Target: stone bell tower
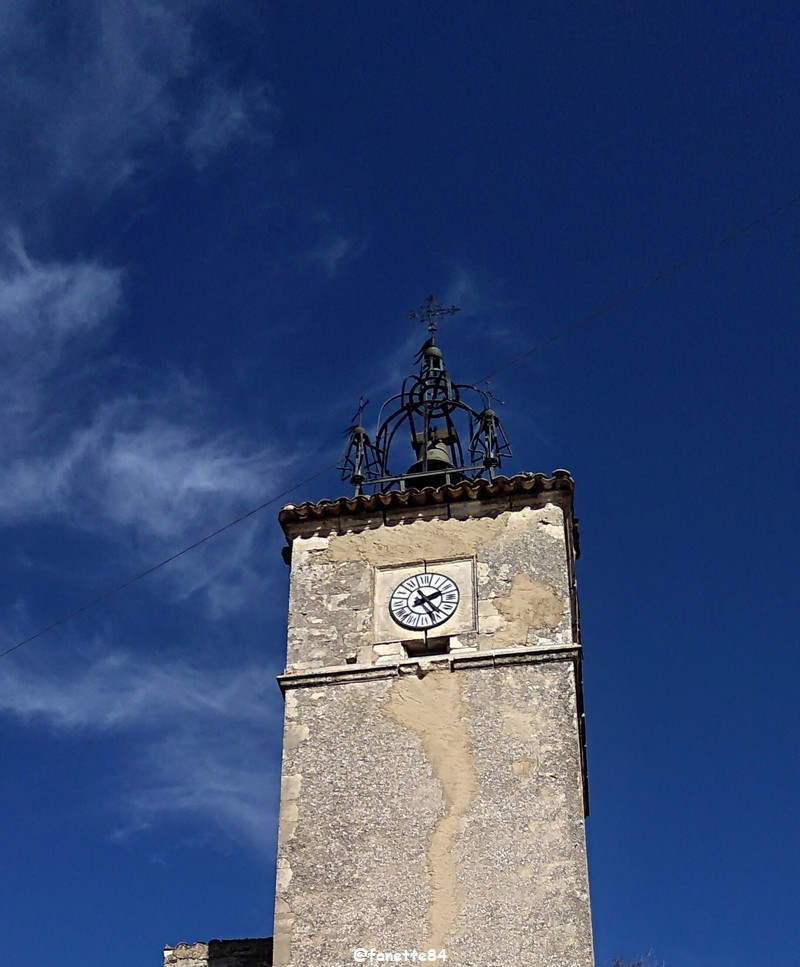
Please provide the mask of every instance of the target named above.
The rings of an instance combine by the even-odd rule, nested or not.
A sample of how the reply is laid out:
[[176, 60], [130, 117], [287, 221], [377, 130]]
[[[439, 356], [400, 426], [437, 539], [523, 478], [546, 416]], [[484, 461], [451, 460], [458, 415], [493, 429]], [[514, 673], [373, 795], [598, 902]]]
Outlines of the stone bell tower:
[[[572, 479], [568, 473], [496, 475], [510, 449], [489, 398], [474, 408], [465, 401], [476, 389], [452, 382], [435, 341], [436, 319], [450, 312], [430, 298], [421, 312], [431, 334], [419, 354], [420, 369], [382, 409], [389, 414], [373, 439], [356, 420], [342, 467], [356, 488], [355, 497], [285, 506], [280, 513], [291, 567], [287, 666], [279, 681], [286, 697], [273, 963], [285, 967], [446, 960], [464, 967], [591, 967], [593, 960], [584, 825], [587, 803], [581, 680], [581, 651], [574, 565], [578, 550]], [[388, 464], [411, 433], [410, 470], [393, 477]]]

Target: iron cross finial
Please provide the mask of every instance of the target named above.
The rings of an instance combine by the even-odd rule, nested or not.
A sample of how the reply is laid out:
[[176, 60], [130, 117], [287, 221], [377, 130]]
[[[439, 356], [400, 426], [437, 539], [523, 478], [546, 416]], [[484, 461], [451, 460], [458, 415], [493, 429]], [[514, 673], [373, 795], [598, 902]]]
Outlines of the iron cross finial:
[[461, 308], [452, 305], [448, 307], [440, 305], [436, 296], [432, 294], [428, 296], [423, 305], [418, 310], [409, 312], [409, 319], [417, 319], [427, 322], [428, 330], [432, 334], [437, 331], [439, 318], [456, 313]]
[[504, 401], [495, 395], [491, 390], [491, 382], [487, 379], [485, 382], [486, 388], [484, 394], [490, 406], [493, 401], [499, 402], [501, 405], [505, 405]]
[[351, 419], [351, 423], [355, 426], [360, 425], [362, 415], [369, 401], [364, 399], [363, 395], [360, 396], [357, 411]]

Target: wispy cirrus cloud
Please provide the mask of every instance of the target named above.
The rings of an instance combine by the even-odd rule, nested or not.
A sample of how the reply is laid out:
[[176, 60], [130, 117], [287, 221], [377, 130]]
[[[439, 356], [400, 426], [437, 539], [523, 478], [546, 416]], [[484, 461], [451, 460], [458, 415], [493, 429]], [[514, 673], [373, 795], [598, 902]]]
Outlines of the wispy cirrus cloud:
[[[277, 459], [270, 443], [231, 426], [233, 420], [200, 375], [136, 360], [125, 353], [126, 291], [132, 272], [86, 253], [84, 229], [92, 213], [111, 198], [134, 219], [152, 181], [176, 161], [202, 175], [234, 145], [269, 145], [277, 111], [268, 82], [237, 74], [229, 59], [207, 56], [207, 16], [226, 17], [225, 8], [206, 0], [12, 0], [0, 6], [0, 56], [5, 64], [0, 109], [5, 148], [0, 154], [0, 429], [0, 528], [15, 526], [26, 540], [7, 543], [22, 576], [1, 617], [6, 645], [50, 620], [37, 614], [39, 598], [104, 587], [105, 573], [82, 573], [81, 551], [71, 552], [74, 540], [104, 561], [113, 547], [114, 581], [171, 554], [281, 489], [291, 459]], [[186, 647], [179, 634], [176, 643], [158, 641], [159, 661], [147, 657], [148, 642], [137, 643], [137, 657], [98, 641], [87, 666], [36, 667], [22, 651], [0, 665], [0, 713], [8, 720], [74, 737], [113, 736], [117, 766], [106, 793], [124, 835], [172, 816], [193, 816], [252, 848], [266, 845], [274, 827], [265, 811], [275, 777], [252, 763], [268, 761], [265, 747], [280, 729], [258, 683], [274, 688], [267, 670], [233, 656], [231, 668], [172, 660]], [[263, 522], [256, 518], [159, 572], [153, 595], [187, 607], [170, 609], [170, 618], [194, 629], [232, 616], [248, 619], [264, 599]], [[67, 641], [63, 653], [87, 655], [85, 642]], [[107, 637], [113, 643], [119, 622], [111, 609]], [[72, 568], [69, 592], [58, 581]], [[200, 642], [196, 652], [209, 656], [209, 642]]]
[[252, 84], [235, 89], [212, 82], [207, 85], [210, 92], [187, 120], [183, 142], [196, 167], [205, 168], [215, 156], [222, 153], [232, 144], [243, 141], [254, 143], [268, 144], [271, 140], [270, 122], [280, 114], [271, 91], [265, 84]]
[[504, 303], [499, 281], [489, 276], [484, 269], [473, 266], [468, 266], [458, 260], [449, 260], [445, 263], [447, 268], [446, 283], [441, 294], [444, 301], [459, 306], [462, 312], [461, 319], [484, 316]]
[[[61, 534], [78, 531], [116, 543], [119, 556], [133, 570], [170, 552], [261, 499], [283, 469], [265, 446], [226, 428], [202, 383], [185, 375], [135, 369], [132, 382], [103, 347], [124, 301], [122, 272], [92, 261], [42, 262], [28, 255], [19, 234], [12, 234], [0, 254], [0, 381], [7, 418], [0, 422], [0, 525], [45, 522]], [[90, 665], [37, 667], [14, 659], [0, 665], [0, 714], [31, 726], [40, 725], [76, 737], [114, 734], [119, 752], [116, 777], [105, 791], [121, 837], [174, 817], [190, 817], [249, 847], [264, 848], [271, 840], [273, 825], [265, 808], [275, 784], [272, 773], [253, 769], [252, 762], [267, 760], [266, 747], [278, 726], [262, 691], [272, 683], [265, 669], [237, 664], [236, 669], [204, 667], [162, 657], [158, 662], [96, 645]], [[159, 585], [161, 595], [183, 600], [200, 592], [210, 619], [252, 608], [264, 584], [256, 540], [260, 532], [257, 522], [232, 532], [210, 552], [187, 555], [171, 567]], [[23, 599], [7, 613], [5, 637], [21, 637], [32, 623]], [[97, 376], [111, 377], [99, 398], [91, 389]]]
[[39, 263], [28, 257], [19, 230], [7, 230], [0, 253], [0, 402], [6, 415], [0, 434], [10, 435], [17, 440], [30, 434], [33, 426], [49, 409], [47, 384], [68, 361], [75, 362], [77, 348], [87, 345], [86, 339], [109, 325], [122, 301], [122, 271], [89, 261]]
[[321, 210], [316, 212], [307, 225], [307, 230], [313, 241], [309, 243], [304, 260], [306, 264], [329, 279], [336, 278], [345, 267], [362, 256], [368, 247], [370, 232], [366, 225], [345, 225], [341, 216], [328, 211]]
[[[7, 80], [0, 88], [0, 121], [8, 150], [0, 155], [0, 229], [6, 224], [0, 257], [0, 399], [6, 418], [0, 428], [0, 523], [48, 519], [126, 539], [124, 546], [135, 564], [215, 526], [265, 496], [287, 464], [275, 459], [268, 446], [231, 431], [217, 412], [213, 395], [198, 377], [175, 371], [156, 371], [100, 351], [124, 309], [124, 270], [86, 257], [37, 260], [27, 253], [19, 223], [33, 236], [68, 202], [73, 219], [75, 192], [99, 201], [131, 183], [137, 172], [156, 171], [176, 156], [203, 169], [233, 144], [269, 142], [276, 109], [268, 82], [237, 75], [234, 62], [209, 56], [208, 19], [228, 16], [208, 0], [67, 0], [54, 6], [33, 0], [11, 0], [0, 9], [0, 49]], [[186, 593], [192, 593], [214, 576], [226, 602], [236, 601], [237, 579], [249, 586], [252, 536], [245, 531], [226, 541], [229, 569], [200, 554], [171, 571]]]
[[308, 261], [316, 266], [330, 279], [335, 277], [344, 261], [353, 256], [354, 250], [353, 241], [338, 233], [334, 233], [317, 245], [308, 255]]
[[[207, 727], [176, 729], [142, 750], [137, 760], [128, 793], [121, 798], [122, 821], [115, 830], [116, 838], [126, 838], [165, 820], [191, 818], [204, 828], [212, 828], [245, 847], [266, 851], [274, 844], [277, 822], [278, 791], [280, 783], [278, 759], [273, 754], [275, 739], [280, 733], [281, 724], [277, 717], [264, 716], [246, 728]], [[249, 673], [265, 675], [263, 670], [251, 669]]]
[[[91, 527], [90, 518], [129, 529], [143, 537], [172, 538], [183, 536], [191, 524], [208, 519], [211, 513], [254, 501], [263, 494], [274, 467], [270, 449], [257, 449], [249, 440], [228, 435], [201, 422], [208, 404], [195, 389], [192, 393], [198, 411], [188, 413], [184, 391], [169, 384], [146, 395], [127, 397], [100, 405], [88, 423], [77, 427], [63, 444], [46, 453], [21, 457], [15, 464], [16, 474], [28, 487], [31, 480], [40, 480], [47, 493], [47, 514], [62, 513], [84, 527]], [[33, 505], [26, 497], [24, 486], [14, 486], [14, 476], [10, 477], [7, 500], [33, 514]]]
[[[18, 235], [13, 235], [0, 259], [0, 332], [3, 344], [0, 398], [9, 417], [0, 426], [0, 443], [5, 457], [0, 469], [0, 522], [53, 521], [123, 539], [133, 567], [202, 534], [262, 500], [289, 466], [289, 461], [276, 459], [271, 447], [230, 431], [213, 413], [212, 399], [202, 383], [181, 373], [136, 370], [134, 383], [119, 376], [117, 363], [99, 351], [122, 301], [122, 273], [92, 262], [42, 263], [29, 258]], [[240, 605], [258, 577], [252, 555], [253, 529], [244, 528], [225, 543], [225, 555], [197, 555], [172, 569], [172, 589], [182, 596], [207, 588], [214, 614]], [[92, 388], [99, 374], [117, 374], [116, 388], [97, 399]]]
[[124, 784], [116, 786], [109, 776], [109, 792], [114, 800], [118, 836], [126, 836], [172, 816], [190, 816], [249, 847], [266, 848], [275, 836], [268, 806], [274, 804], [277, 770], [253, 769], [253, 762], [267, 761], [267, 747], [280, 732], [280, 716], [265, 695], [272, 678], [265, 667], [246, 667], [230, 669], [192, 667], [182, 662], [151, 662], [114, 650], [83, 668], [36, 670], [14, 663], [0, 668], [0, 712], [27, 723], [80, 739], [90, 735], [117, 734], [124, 757]]
[[26, 253], [21, 233], [10, 229], [5, 236], [5, 256], [0, 266], [0, 314], [7, 339], [32, 341], [45, 339], [48, 350], [57, 350], [74, 334], [96, 328], [120, 302], [120, 271], [103, 267], [94, 262], [80, 261], [69, 264], [54, 262], [46, 265], [33, 261]]
[[[0, 15], [0, 55], [5, 67], [4, 84], [0, 86], [0, 127], [9, 150], [0, 153], [0, 225], [11, 220], [25, 224], [28, 236], [49, 236], [54, 225], [101, 209], [103, 202], [127, 196], [140, 201], [117, 231], [123, 234], [155, 194], [165, 171], [189, 164], [201, 178], [236, 150], [255, 145], [262, 154], [271, 146], [281, 109], [269, 80], [241, 64], [247, 59], [227, 50], [222, 58], [214, 45], [220, 23], [245, 17], [256, 27], [265, 13], [206, 0], [64, 0], [54, 5], [35, 0], [10, 0]], [[302, 240], [290, 255], [293, 262], [333, 280], [366, 246], [365, 233], [352, 231], [326, 213], [310, 215], [302, 198], [289, 191], [291, 199], [280, 198], [306, 236], [311, 222], [311, 241]]]
[[5, 66], [5, 82], [0, 89], [0, 115], [7, 143], [16, 144], [15, 152], [6, 152], [0, 168], [4, 183], [15, 185], [14, 198], [7, 194], [2, 199], [8, 211], [26, 210], [44, 197], [52, 202], [62, 190], [77, 186], [93, 195], [103, 196], [124, 184], [147, 166], [151, 150], [186, 152], [197, 163], [207, 163], [210, 157], [236, 142], [269, 140], [269, 127], [276, 113], [270, 92], [264, 84], [236, 83], [210, 71], [199, 30], [211, 5], [205, 0], [66, 0], [56, 5], [44, 5], [33, 0], [11, 0], [0, 19], [0, 54]]
[[[106, 731], [116, 729], [161, 729], [165, 724], [190, 715], [207, 716], [217, 722], [263, 721], [266, 715], [264, 696], [271, 679], [264, 671], [240, 668], [226, 672], [215, 669], [201, 669], [176, 660], [145, 661], [121, 650], [113, 650], [98, 657], [87, 666], [42, 670], [17, 664], [4, 665], [0, 680], [0, 710], [55, 729], [77, 732], [83, 730]], [[101, 653], [101, 642], [93, 650]]]

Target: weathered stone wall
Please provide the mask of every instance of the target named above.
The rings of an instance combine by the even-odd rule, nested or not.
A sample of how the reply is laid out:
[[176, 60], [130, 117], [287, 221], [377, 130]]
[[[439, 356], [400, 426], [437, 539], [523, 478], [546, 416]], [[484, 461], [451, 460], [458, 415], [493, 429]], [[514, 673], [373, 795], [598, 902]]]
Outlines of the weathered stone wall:
[[242, 967], [272, 967], [272, 938], [254, 938], [240, 940], [212, 940], [208, 943], [200, 942], [192, 944], [181, 943], [174, 947], [167, 946], [164, 950], [164, 967]]
[[288, 690], [276, 924], [276, 964], [297, 966], [349, 963], [354, 947], [388, 950], [446, 948], [452, 963], [473, 967], [522, 963], [532, 967], [583, 967], [592, 963], [580, 755], [572, 662], [550, 661], [451, 670], [446, 661], [422, 678], [413, 675]]
[[[286, 704], [275, 928], [275, 967], [352, 964], [355, 947], [387, 952], [446, 948], [450, 963], [471, 967], [590, 967], [593, 963], [584, 831], [584, 796], [578, 675], [580, 661], [568, 510], [554, 502], [528, 500], [512, 507], [507, 500], [422, 509], [415, 521], [405, 512], [395, 518], [298, 527], [293, 544], [288, 665], [282, 680]], [[474, 621], [471, 630], [460, 629], [441, 656], [409, 657], [401, 641], [395, 654], [376, 644], [377, 572], [383, 568], [456, 560], [474, 561]]]
[[524, 505], [513, 507], [511, 501], [474, 502], [419, 509], [415, 516], [405, 512], [369, 520], [362, 517], [341, 523], [352, 528], [341, 533], [310, 525], [293, 540], [287, 671], [298, 671], [353, 662], [369, 663], [380, 657], [371, 650], [386, 637], [375, 630], [376, 614], [385, 610], [386, 602], [376, 600], [376, 572], [380, 569], [471, 558], [475, 561], [477, 611], [472, 630], [458, 635], [456, 646], [482, 650], [573, 643], [577, 621], [576, 606], [566, 536], [571, 523], [559, 504], [527, 498]]

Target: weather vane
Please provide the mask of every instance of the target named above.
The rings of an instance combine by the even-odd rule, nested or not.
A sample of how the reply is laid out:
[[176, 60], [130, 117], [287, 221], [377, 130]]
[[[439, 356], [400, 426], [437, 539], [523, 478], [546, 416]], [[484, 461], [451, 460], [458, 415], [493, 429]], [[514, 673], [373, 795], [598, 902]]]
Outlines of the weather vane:
[[453, 314], [460, 311], [460, 307], [452, 305], [448, 307], [440, 305], [436, 296], [432, 294], [426, 298], [424, 303], [418, 310], [409, 312], [408, 317], [411, 319], [417, 319], [427, 322], [428, 330], [431, 334], [436, 333], [438, 326], [438, 320], [442, 317]]

